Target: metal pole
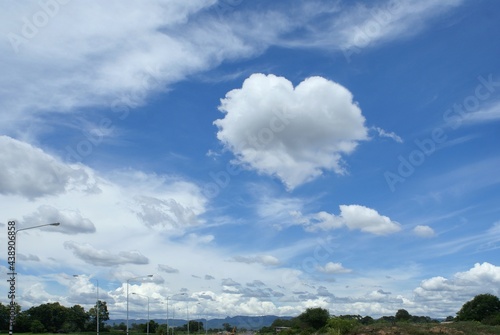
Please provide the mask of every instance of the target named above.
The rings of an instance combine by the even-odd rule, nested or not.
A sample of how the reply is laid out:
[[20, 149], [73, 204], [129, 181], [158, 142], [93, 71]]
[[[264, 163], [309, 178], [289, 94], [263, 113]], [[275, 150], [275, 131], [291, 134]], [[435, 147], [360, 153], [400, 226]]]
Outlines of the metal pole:
[[167, 335], [169, 335], [169, 297], [167, 297], [167, 320], [166, 318], [167, 326]]
[[[173, 320], [175, 320], [175, 308], [174, 306], [173, 313]], [[174, 335], [174, 328], [172, 328], [172, 335]]]
[[126, 335], [129, 335], [129, 283], [130, 279], [128, 279], [126, 283]]
[[96, 329], [97, 335], [99, 335], [99, 329], [100, 325], [99, 318], [100, 311], [99, 300], [99, 283], [97, 279], [96, 280], [96, 300], [97, 298], [96, 305], [96, 322], [97, 324]]

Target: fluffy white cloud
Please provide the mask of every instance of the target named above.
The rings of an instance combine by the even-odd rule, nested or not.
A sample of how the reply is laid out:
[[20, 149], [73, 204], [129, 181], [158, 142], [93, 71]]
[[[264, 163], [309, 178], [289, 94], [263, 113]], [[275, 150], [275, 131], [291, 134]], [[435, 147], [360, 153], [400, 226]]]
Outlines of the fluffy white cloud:
[[454, 290], [453, 285], [449, 280], [445, 278], [440, 276], [439, 276], [428, 279], [424, 280], [423, 280], [421, 284], [421, 288], [428, 291], [450, 291]]
[[19, 195], [31, 199], [47, 195], [55, 195], [63, 193], [73, 184], [85, 184], [89, 177], [83, 169], [70, 167], [42, 150], [24, 142], [12, 138], [7, 136], [0, 136], [0, 156], [3, 158], [0, 161], [0, 194], [9, 195]]
[[344, 226], [352, 230], [357, 230], [378, 235], [385, 235], [397, 232], [401, 230], [401, 226], [398, 222], [392, 221], [389, 217], [381, 215], [375, 210], [361, 205], [340, 205], [340, 215], [336, 215], [325, 212], [321, 212], [307, 216], [303, 216], [300, 212], [291, 212], [292, 215], [298, 223], [304, 226], [306, 230], [311, 231], [339, 229]]
[[457, 273], [455, 276], [457, 281], [462, 284], [475, 285], [482, 285], [493, 288], [498, 296], [500, 277], [500, 266], [496, 266], [492, 264], [486, 262], [484, 263], [476, 263], [473, 268], [468, 271], [464, 272]]
[[397, 232], [401, 230], [400, 224], [390, 219], [389, 217], [381, 215], [375, 210], [364, 206], [356, 205], [341, 205], [340, 208], [341, 212], [340, 216], [344, 219], [346, 225], [351, 229], [359, 229], [364, 232], [372, 233], [378, 235], [384, 235]]
[[323, 266], [319, 266], [317, 267], [318, 271], [325, 273], [331, 274], [338, 273], [348, 273], [353, 271], [350, 269], [344, 268], [342, 264], [338, 263], [329, 262]]
[[288, 189], [292, 189], [317, 177], [327, 170], [332, 170], [339, 174], [346, 173], [342, 162], [342, 155], [351, 153], [356, 147], [359, 141], [367, 139], [367, 130], [364, 125], [365, 120], [358, 105], [354, 102], [351, 92], [339, 84], [321, 77], [312, 77], [306, 79], [294, 88], [291, 82], [285, 78], [273, 75], [253, 74], [243, 82], [242, 89], [235, 89], [227, 93], [219, 108], [226, 115], [213, 123], [219, 128], [217, 136], [224, 146], [234, 153], [238, 163], [256, 170], [260, 173], [278, 177]]
[[435, 236], [435, 232], [434, 231], [431, 227], [423, 225], [418, 225], [413, 229], [413, 233], [418, 236], [421, 237], [427, 238]]

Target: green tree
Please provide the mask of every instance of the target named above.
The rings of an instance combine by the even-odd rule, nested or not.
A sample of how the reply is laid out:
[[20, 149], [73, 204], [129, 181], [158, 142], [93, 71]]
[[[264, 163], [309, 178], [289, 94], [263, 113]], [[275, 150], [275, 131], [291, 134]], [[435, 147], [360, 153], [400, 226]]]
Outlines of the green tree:
[[14, 325], [14, 332], [17, 333], [30, 332], [31, 330], [30, 329], [32, 321], [27, 311], [20, 311], [20, 306], [18, 306], [19, 308], [19, 312], [17, 313]]
[[471, 300], [465, 303], [457, 314], [457, 321], [482, 321], [500, 313], [500, 299], [492, 294], [481, 294], [476, 296]]
[[159, 324], [156, 330], [156, 333], [159, 335], [167, 335], [167, 324], [161, 324], [160, 326]]
[[56, 332], [61, 329], [69, 314], [69, 309], [57, 303], [50, 303], [44, 304], [28, 309], [27, 311], [32, 323], [36, 320], [40, 321], [44, 326], [47, 331], [52, 332]]
[[403, 321], [409, 321], [411, 318], [411, 316], [409, 312], [404, 309], [400, 309], [396, 312], [395, 316], [395, 320], [400, 322]]
[[41, 321], [37, 320], [34, 320], [31, 324], [31, 326], [30, 331], [33, 333], [44, 333], [46, 330], [44, 326]]
[[[97, 315], [97, 311], [98, 309], [99, 311], [99, 328], [104, 330], [104, 322], [108, 320], [109, 320], [109, 312], [107, 307], [107, 303], [104, 301], [98, 300], [96, 305], [90, 309], [87, 313], [88, 320], [87, 325], [87, 330], [94, 330], [96, 327], [97, 321], [96, 319]], [[97, 310], [97, 305], [99, 307]]]
[[152, 333], [156, 333], [159, 326], [159, 324], [153, 320], [150, 320], [149, 323], [149, 332]]
[[361, 324], [366, 325], [372, 324], [374, 323], [374, 319], [373, 318], [369, 316], [364, 316], [366, 317], [362, 317], [360, 321]]
[[190, 331], [194, 332], [198, 332], [203, 330], [203, 322], [194, 320], [190, 320], [189, 323]]
[[10, 306], [4, 305], [0, 303], [0, 329], [3, 330], [8, 329], [9, 325], [10, 311]]
[[127, 327], [125, 323], [123, 322], [119, 323], [121, 324], [116, 325], [115, 324], [113, 328], [117, 330], [125, 331]]
[[222, 325], [224, 330], [229, 332], [229, 330], [230, 332], [232, 328], [230, 324], [228, 323], [223, 323]]
[[326, 325], [329, 318], [329, 314], [328, 310], [321, 308], [308, 308], [305, 312], [299, 315], [298, 318], [302, 323], [308, 327], [318, 330]]
[[[6, 330], [9, 328], [10, 322], [10, 304], [8, 305], [2, 305], [0, 302], [0, 329], [2, 330]], [[21, 308], [19, 304], [15, 303], [15, 313], [14, 311], [15, 317], [14, 330], [18, 330], [22, 328], [20, 328], [15, 325], [18, 324], [18, 316], [19, 316], [21, 312]]]
[[63, 326], [62, 330], [69, 332], [79, 332], [84, 331], [89, 318], [88, 314], [87, 314], [82, 306], [78, 305], [75, 305], [68, 309], [68, 315], [66, 320]]

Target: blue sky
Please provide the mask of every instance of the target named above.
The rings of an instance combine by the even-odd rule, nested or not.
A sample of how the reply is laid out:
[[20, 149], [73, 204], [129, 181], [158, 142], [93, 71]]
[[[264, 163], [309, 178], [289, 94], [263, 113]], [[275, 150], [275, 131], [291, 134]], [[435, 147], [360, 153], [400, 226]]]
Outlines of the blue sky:
[[[191, 315], [213, 318], [228, 315], [298, 315], [309, 307], [327, 308], [331, 314], [394, 315], [401, 307], [414, 315], [441, 317], [455, 314], [465, 302], [481, 292], [499, 295], [500, 271], [498, 252], [500, 235], [499, 186], [500, 57], [498, 2], [453, 0], [441, 1], [310, 1], [182, 0], [140, 2], [46, 0], [32, 3], [5, 3], [1, 21], [0, 132], [1, 151], [0, 188], [1, 225], [7, 232], [7, 221], [16, 220], [19, 229], [57, 221], [62, 225], [19, 232], [17, 254], [17, 301], [24, 308], [49, 302], [92, 307], [96, 292], [108, 304], [111, 318], [126, 318], [127, 280], [131, 318], [144, 317], [144, 296], [149, 297], [152, 317], [165, 319], [167, 300], [171, 311], [188, 308]], [[7, 305], [7, 282], [3, 279], [0, 302]], [[2, 273], [7, 277], [7, 252], [0, 256]], [[152, 278], [130, 280], [151, 274]]]

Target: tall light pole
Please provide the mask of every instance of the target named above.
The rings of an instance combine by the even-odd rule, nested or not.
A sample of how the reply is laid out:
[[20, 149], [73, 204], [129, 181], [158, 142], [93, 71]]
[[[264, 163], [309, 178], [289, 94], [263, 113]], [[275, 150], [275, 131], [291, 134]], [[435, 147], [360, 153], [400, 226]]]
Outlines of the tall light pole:
[[[175, 306], [173, 309], [173, 319], [172, 317], [174, 323], [175, 317]], [[172, 335], [174, 335], [174, 330], [176, 329], [172, 328]]]
[[167, 303], [167, 313], [166, 317], [167, 327], [167, 335], [169, 335], [169, 298], [171, 297], [166, 297]]
[[99, 316], [100, 312], [99, 291], [99, 283], [97, 279], [95, 279], [96, 281], [96, 324], [97, 322], [96, 329], [96, 334], [99, 335], [99, 329], [100, 325]]
[[149, 315], [150, 307], [150, 300], [149, 296], [143, 295], [137, 293], [133, 293], [131, 294], [142, 296], [147, 298], [147, 303], [148, 301], [147, 308], [147, 334], [149, 335], [149, 327], [150, 319]]
[[[200, 312], [198, 316], [199, 318], [198, 322], [198, 326], [197, 333], [201, 332], [200, 331], [201, 325], [201, 314]], [[201, 303], [199, 302], [198, 301], [197, 306], [201, 306]]]
[[21, 231], [31, 229], [43, 227], [48, 226], [58, 226], [61, 224], [59, 222], [51, 223], [40, 225], [23, 228], [16, 230], [15, 221], [8, 221], [8, 258], [9, 272], [7, 273], [11, 277], [7, 280], [10, 285], [10, 289], [7, 297], [11, 300], [10, 305], [9, 335], [13, 335], [13, 326], [15, 321], [16, 313], [15, 299], [16, 281], [15, 263], [16, 257], [16, 245], [17, 233]]
[[126, 329], [126, 335], [129, 335], [129, 285], [130, 281], [145, 278], [151, 277], [154, 275], [149, 275], [145, 276], [142, 276], [131, 278], [126, 281], [126, 303], [127, 307], [126, 314], [127, 318]]

